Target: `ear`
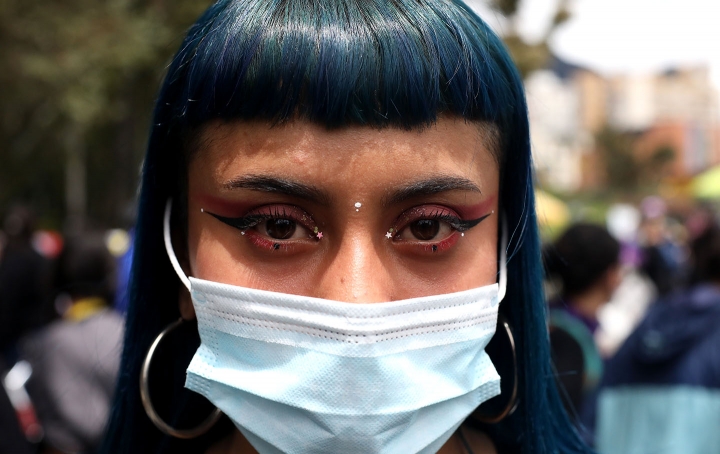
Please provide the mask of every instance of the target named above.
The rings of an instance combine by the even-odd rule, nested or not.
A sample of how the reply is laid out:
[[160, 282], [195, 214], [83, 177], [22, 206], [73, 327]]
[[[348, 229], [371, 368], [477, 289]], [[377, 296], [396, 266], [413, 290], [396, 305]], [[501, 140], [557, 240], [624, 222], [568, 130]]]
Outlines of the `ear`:
[[604, 280], [604, 284], [607, 292], [610, 298], [615, 291], [621, 283], [623, 278], [622, 267], [619, 263], [611, 267], [606, 273]]
[[181, 286], [179, 297], [178, 299], [179, 309], [181, 316], [186, 321], [195, 319], [196, 316], [190, 293], [184, 286]]

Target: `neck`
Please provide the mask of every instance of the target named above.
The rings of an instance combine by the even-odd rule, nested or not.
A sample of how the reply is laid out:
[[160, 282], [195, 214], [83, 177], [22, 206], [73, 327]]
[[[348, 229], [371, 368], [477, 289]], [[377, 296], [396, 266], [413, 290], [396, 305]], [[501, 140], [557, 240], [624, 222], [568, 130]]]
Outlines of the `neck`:
[[81, 321], [90, 317], [106, 307], [106, 303], [105, 300], [99, 297], [88, 297], [74, 300], [72, 306], [63, 314], [63, 318], [74, 321]]
[[[472, 450], [472, 453], [468, 453], [461, 442], [457, 431], [437, 453], [440, 454], [496, 454], [497, 451], [489, 437], [483, 433], [471, 428], [461, 428], [458, 430], [462, 430]], [[208, 449], [205, 454], [257, 454], [257, 452], [238, 429], [231, 434]]]
[[606, 303], [608, 299], [606, 294], [599, 287], [594, 287], [581, 294], [567, 297], [566, 299], [573, 309], [575, 311], [582, 316], [590, 320], [597, 321], [597, 312], [600, 307]]

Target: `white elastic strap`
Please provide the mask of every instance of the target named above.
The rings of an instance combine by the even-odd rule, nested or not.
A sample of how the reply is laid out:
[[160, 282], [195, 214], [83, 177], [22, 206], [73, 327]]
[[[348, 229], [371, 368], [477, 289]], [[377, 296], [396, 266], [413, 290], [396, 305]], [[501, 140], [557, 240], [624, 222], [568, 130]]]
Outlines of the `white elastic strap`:
[[507, 257], [508, 231], [506, 218], [503, 215], [501, 227], [502, 228], [501, 237], [501, 242], [499, 262], [500, 272], [498, 282], [498, 302], [501, 302], [504, 298], [506, 293], [507, 279]]
[[170, 231], [170, 220], [172, 203], [172, 199], [170, 197], [166, 204], [164, 215], [163, 228], [164, 241], [166, 252], [175, 271], [182, 282], [190, 292], [191, 284], [181, 267], [174, 252], [172, 245]]

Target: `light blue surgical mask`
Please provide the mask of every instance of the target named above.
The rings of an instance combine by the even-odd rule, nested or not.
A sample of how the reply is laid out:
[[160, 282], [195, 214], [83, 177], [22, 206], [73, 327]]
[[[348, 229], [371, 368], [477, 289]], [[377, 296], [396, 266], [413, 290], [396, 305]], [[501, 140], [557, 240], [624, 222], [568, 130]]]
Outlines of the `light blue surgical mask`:
[[204, 396], [230, 418], [259, 454], [360, 453], [436, 453], [470, 413], [483, 402], [500, 393], [500, 378], [484, 349], [495, 332], [499, 304], [505, 292], [504, 255], [501, 259], [500, 283], [460, 292], [384, 303], [358, 304], [252, 289], [185, 277], [170, 243], [168, 208], [165, 218], [165, 247], [175, 269], [191, 294], [202, 342], [187, 371], [186, 387]]

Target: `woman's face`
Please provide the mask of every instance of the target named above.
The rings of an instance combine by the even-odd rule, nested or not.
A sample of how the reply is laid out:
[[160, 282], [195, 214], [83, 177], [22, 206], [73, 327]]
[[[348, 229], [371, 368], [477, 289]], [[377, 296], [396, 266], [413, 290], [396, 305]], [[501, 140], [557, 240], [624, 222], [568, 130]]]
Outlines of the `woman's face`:
[[204, 129], [189, 165], [188, 260], [192, 277], [240, 286], [355, 303], [374, 303], [460, 291], [496, 282], [496, 257], [499, 172], [487, 127], [453, 118], [441, 118], [432, 126], [417, 132], [391, 128], [349, 127], [332, 131], [300, 120], [276, 127], [257, 122], [212, 123]]

